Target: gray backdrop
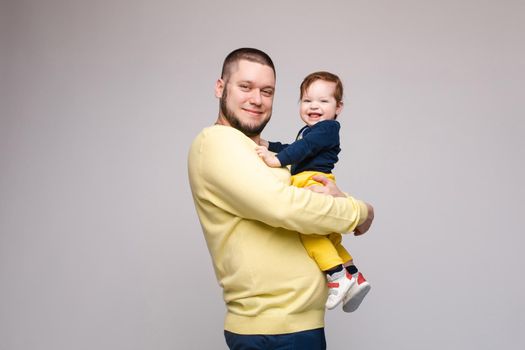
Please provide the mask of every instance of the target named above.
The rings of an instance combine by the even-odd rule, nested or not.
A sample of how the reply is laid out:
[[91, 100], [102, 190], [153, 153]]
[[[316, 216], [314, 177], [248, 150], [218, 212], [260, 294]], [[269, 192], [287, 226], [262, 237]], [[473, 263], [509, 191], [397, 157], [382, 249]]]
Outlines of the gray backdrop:
[[374, 287], [363, 305], [354, 315], [332, 310], [327, 315], [328, 349], [523, 349], [525, 320], [523, 239], [524, 156], [525, 6], [523, 1], [413, 0], [391, 1], [254, 1], [14, 0], [0, 2], [1, 71], [0, 180], [0, 350], [141, 349], [225, 349], [222, 332], [224, 307], [190, 195], [186, 171], [186, 155], [193, 136], [216, 119], [218, 103], [212, 93], [224, 56], [235, 47], [250, 46], [266, 50], [276, 62], [278, 78], [273, 119], [263, 134], [268, 139], [290, 141], [301, 124], [298, 115], [298, 87], [303, 76], [323, 68], [341, 75], [346, 87], [346, 106], [341, 116], [343, 152], [335, 173], [342, 188], [376, 205], [377, 218], [372, 231], [360, 238], [345, 236], [345, 243]]

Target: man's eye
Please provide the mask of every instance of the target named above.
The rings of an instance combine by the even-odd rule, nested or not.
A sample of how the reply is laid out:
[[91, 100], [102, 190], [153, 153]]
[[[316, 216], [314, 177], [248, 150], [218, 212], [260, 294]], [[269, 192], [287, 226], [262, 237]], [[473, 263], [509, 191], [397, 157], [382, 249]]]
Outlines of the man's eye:
[[273, 91], [271, 90], [262, 90], [262, 94], [267, 97], [271, 97], [273, 95]]
[[249, 90], [249, 86], [246, 84], [243, 84], [239, 85], [239, 86], [241, 90], [245, 91]]

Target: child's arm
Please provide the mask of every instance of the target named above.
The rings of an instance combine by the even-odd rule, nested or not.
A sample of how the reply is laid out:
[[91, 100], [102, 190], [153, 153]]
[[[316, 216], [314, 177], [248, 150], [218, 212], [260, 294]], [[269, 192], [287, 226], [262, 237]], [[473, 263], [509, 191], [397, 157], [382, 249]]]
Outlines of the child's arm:
[[276, 168], [281, 166], [281, 164], [279, 160], [275, 155], [275, 154], [269, 151], [267, 147], [263, 146], [256, 146], [256, 151], [257, 153], [263, 160], [268, 166]]
[[256, 149], [258, 154], [269, 167], [277, 167], [286, 166], [292, 164], [297, 164], [306, 158], [316, 154], [322, 150], [332, 147], [339, 144], [339, 133], [340, 125], [337, 121], [331, 120], [327, 120], [318, 123], [311, 131], [301, 139], [296, 141], [291, 144], [282, 144], [278, 142], [269, 142], [260, 138], [260, 145]]
[[260, 138], [259, 143], [260, 146], [262, 146], [266, 147], [269, 151], [274, 153], [278, 153], [285, 149], [285, 148], [289, 146], [289, 144], [283, 144], [279, 142], [276, 142], [268, 141], [264, 139]]
[[292, 164], [296, 164], [311, 156], [318, 154], [321, 150], [330, 148], [339, 145], [339, 136], [340, 124], [336, 121], [330, 120], [326, 120], [315, 125], [308, 134], [279, 151], [276, 156], [281, 164], [281, 165], [286, 166]]
[[278, 153], [280, 152], [289, 146], [289, 144], [283, 144], [279, 142], [268, 142], [268, 146], [267, 147], [271, 152]]

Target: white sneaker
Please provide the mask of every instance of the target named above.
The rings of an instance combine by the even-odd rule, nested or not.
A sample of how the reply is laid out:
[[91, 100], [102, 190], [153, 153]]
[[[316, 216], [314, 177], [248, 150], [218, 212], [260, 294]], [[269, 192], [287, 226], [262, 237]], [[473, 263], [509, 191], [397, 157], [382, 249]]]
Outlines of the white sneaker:
[[353, 279], [358, 281], [353, 284], [349, 290], [344, 297], [343, 302], [343, 310], [346, 312], [352, 312], [357, 309], [368, 292], [370, 291], [371, 287], [362, 274], [359, 271], [356, 278]]
[[344, 267], [343, 270], [327, 276], [328, 283], [327, 284], [329, 288], [328, 297], [326, 304], [327, 309], [332, 309], [339, 305], [343, 300], [344, 297], [356, 281], [355, 279]]

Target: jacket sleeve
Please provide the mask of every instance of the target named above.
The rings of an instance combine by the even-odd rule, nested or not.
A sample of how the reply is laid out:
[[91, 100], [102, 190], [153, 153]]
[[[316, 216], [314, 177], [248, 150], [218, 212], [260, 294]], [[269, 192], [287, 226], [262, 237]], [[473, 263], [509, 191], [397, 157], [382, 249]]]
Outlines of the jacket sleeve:
[[265, 165], [255, 152], [255, 143], [238, 131], [229, 127], [215, 127], [203, 136], [190, 149], [189, 167], [191, 180], [194, 184], [194, 195], [236, 216], [246, 219], [259, 221], [271, 226], [284, 228], [306, 234], [329, 234], [333, 232], [352, 232], [356, 226], [366, 218], [362, 216], [363, 203], [351, 197], [337, 198], [312, 192], [308, 190], [294, 187], [283, 182], [276, 176], [275, 171], [287, 171], [283, 169], [273, 169]]
[[290, 145], [288, 144], [284, 144], [280, 142], [274, 142], [268, 141], [269, 145], [268, 150], [275, 153], [278, 153], [282, 151]]
[[339, 136], [340, 124], [336, 121], [328, 120], [317, 123], [303, 138], [296, 141], [279, 151], [276, 156], [279, 160], [282, 166], [299, 163], [305, 159], [318, 154], [320, 151], [331, 148], [340, 144]]

